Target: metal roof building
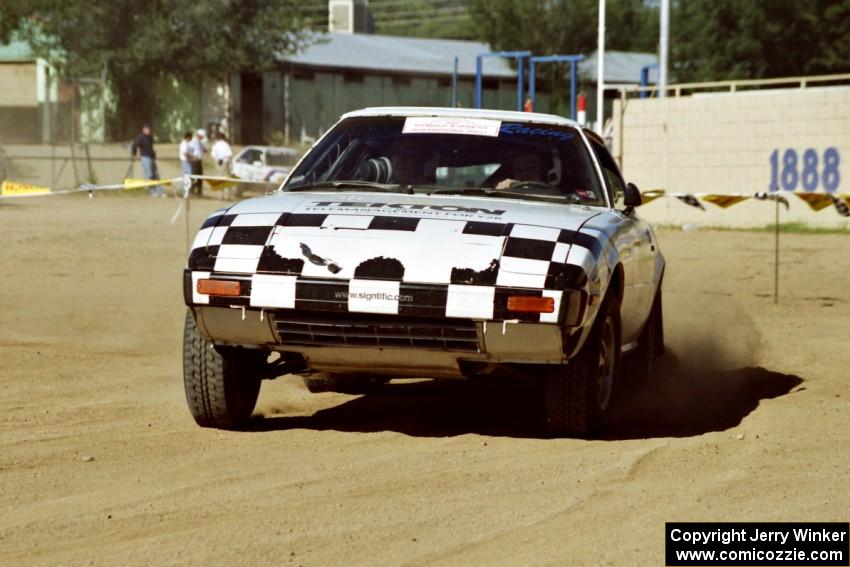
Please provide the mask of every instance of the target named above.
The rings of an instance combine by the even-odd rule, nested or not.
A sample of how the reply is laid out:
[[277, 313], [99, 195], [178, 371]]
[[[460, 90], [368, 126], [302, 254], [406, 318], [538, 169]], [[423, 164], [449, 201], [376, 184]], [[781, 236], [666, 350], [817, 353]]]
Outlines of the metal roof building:
[[[657, 81], [659, 57], [652, 53], [641, 53], [617, 51], [606, 51], [604, 61], [605, 84], [634, 84], [639, 83], [641, 70], [645, 67], [651, 67], [649, 74], [649, 82], [654, 85]], [[597, 82], [597, 53], [594, 52], [578, 64], [580, 76], [586, 81]]]
[[[488, 44], [472, 41], [440, 39], [431, 39], [336, 32], [315, 35], [312, 43], [298, 54], [282, 56], [279, 61], [290, 65], [329, 69], [354, 69], [365, 72], [375, 71], [436, 76], [450, 76], [453, 70], [454, 58], [458, 57], [458, 75], [468, 77], [474, 76], [476, 56], [491, 50]], [[516, 74], [506, 60], [498, 58], [485, 58], [483, 68], [484, 75], [489, 77], [514, 78]]]
[[49, 101], [56, 98], [55, 87], [51, 89], [47, 62], [35, 56], [28, 43], [13, 38], [8, 44], [0, 44], [0, 141], [37, 142], [50, 140], [50, 126]]
[[[448, 76], [452, 73], [454, 58], [458, 57], [458, 76], [474, 77], [476, 56], [491, 50], [489, 44], [473, 41], [417, 38], [336, 32], [316, 35], [313, 43], [300, 53], [280, 57], [279, 62], [297, 66], [331, 69], [354, 69], [362, 71], [375, 71]], [[617, 51], [605, 51], [605, 82], [610, 83], [638, 83], [642, 67], [658, 66], [658, 55], [651, 53], [641, 53]], [[484, 76], [512, 79], [516, 77], [516, 71], [505, 58], [484, 58], [483, 63]], [[597, 81], [597, 55], [595, 51], [577, 65], [582, 80]], [[650, 71], [650, 82], [654, 83], [657, 69]], [[363, 53], [369, 53], [365, 59]]]
[[[450, 106], [452, 102], [452, 75], [456, 56], [458, 67], [456, 100], [459, 106], [470, 107], [474, 106], [474, 81], [477, 55], [493, 51], [488, 44], [474, 41], [402, 37], [332, 31], [314, 35], [308, 45], [298, 53], [279, 55], [277, 70], [258, 75], [239, 74], [230, 81], [233, 106], [232, 138], [241, 143], [255, 143], [272, 140], [307, 141], [320, 135], [343, 113], [360, 108], [374, 106]], [[515, 109], [517, 104], [516, 71], [511, 60], [489, 56], [483, 60], [483, 108]], [[610, 83], [639, 83], [641, 67], [658, 63], [655, 54], [606, 52], [606, 81]], [[595, 54], [579, 63], [579, 77], [589, 95], [595, 87], [596, 73]], [[548, 113], [564, 106], [553, 105], [550, 93], [538, 92], [536, 108]], [[563, 85], [556, 88], [555, 96], [565, 100], [568, 96], [566, 78]]]
[[[282, 138], [289, 141], [308, 140], [322, 134], [342, 113], [369, 106], [451, 106], [452, 80], [455, 56], [458, 61], [457, 103], [465, 108], [473, 105], [475, 68], [477, 55], [491, 51], [487, 44], [472, 41], [416, 38], [337, 32], [313, 35], [311, 43], [297, 54], [279, 56], [277, 70], [258, 75], [242, 74], [231, 79], [231, 93], [233, 104], [233, 138], [239, 143], [252, 143]], [[486, 58], [483, 65], [484, 105], [493, 108], [516, 108], [516, 72], [506, 59]]]

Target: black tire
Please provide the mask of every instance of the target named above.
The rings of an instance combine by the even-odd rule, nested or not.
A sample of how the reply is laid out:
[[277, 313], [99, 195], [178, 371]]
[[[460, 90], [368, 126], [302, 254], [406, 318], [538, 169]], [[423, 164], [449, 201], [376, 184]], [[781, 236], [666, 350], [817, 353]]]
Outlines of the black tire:
[[260, 376], [267, 354], [260, 351], [232, 348], [219, 350], [199, 333], [193, 314], [190, 309], [185, 319], [183, 361], [185, 394], [190, 411], [199, 426], [226, 429], [237, 429], [245, 425], [250, 417], [257, 400], [261, 381]]
[[662, 303], [661, 289], [659, 289], [654, 300], [648, 319], [638, 340], [638, 346], [635, 352], [634, 361], [636, 378], [641, 382], [650, 382], [654, 379], [657, 369], [657, 358], [663, 354], [664, 349]]
[[656, 334], [655, 339], [655, 349], [657, 357], [662, 357], [666, 353], [666, 349], [664, 335], [663, 312], [662, 292], [659, 286], [653, 308], [655, 311]]
[[579, 353], [565, 364], [554, 368], [545, 379], [545, 410], [548, 429], [553, 433], [573, 437], [590, 437], [599, 431], [611, 409], [620, 366], [620, 321], [618, 304], [609, 297], [601, 304], [594, 326]]

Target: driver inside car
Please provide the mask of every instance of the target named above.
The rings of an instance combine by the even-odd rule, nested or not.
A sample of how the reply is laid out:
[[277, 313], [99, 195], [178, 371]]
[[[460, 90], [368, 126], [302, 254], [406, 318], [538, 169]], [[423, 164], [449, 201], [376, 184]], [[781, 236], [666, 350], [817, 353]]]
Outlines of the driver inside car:
[[510, 177], [503, 179], [496, 184], [495, 189], [500, 190], [505, 190], [510, 188], [513, 184], [526, 181], [539, 182], [546, 182], [543, 170], [543, 162], [539, 154], [531, 152], [522, 152], [516, 154], [512, 157]]
[[436, 183], [437, 154], [434, 149], [413, 141], [399, 140], [394, 144], [390, 154], [391, 169], [391, 178], [393, 182], [404, 185], [432, 185]]

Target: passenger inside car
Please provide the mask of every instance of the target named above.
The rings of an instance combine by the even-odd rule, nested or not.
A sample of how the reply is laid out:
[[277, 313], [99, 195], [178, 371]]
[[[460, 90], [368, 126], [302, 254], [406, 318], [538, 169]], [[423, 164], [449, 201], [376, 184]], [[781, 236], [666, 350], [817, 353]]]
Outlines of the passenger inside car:
[[510, 188], [513, 184], [524, 181], [539, 182], [545, 182], [545, 178], [543, 170], [543, 162], [538, 153], [532, 152], [521, 152], [514, 155], [511, 162], [509, 177], [502, 179], [496, 184], [495, 188], [501, 190]]

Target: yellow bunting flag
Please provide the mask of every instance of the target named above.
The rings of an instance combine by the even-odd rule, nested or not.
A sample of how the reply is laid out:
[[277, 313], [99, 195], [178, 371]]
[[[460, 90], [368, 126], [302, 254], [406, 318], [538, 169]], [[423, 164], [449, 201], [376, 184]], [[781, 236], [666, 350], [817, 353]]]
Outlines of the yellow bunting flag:
[[644, 205], [648, 203], [665, 195], [665, 190], [661, 189], [654, 189], [641, 192], [641, 204]]
[[234, 186], [238, 183], [236, 181], [226, 180], [206, 179], [207, 182], [212, 190], [222, 190], [229, 187]]
[[163, 184], [162, 180], [151, 180], [143, 179], [126, 178], [124, 181], [124, 190], [132, 190], [145, 188]]
[[833, 204], [832, 195], [821, 193], [795, 193], [800, 199], [804, 201], [815, 211], [819, 211]]
[[750, 198], [749, 196], [739, 195], [725, 195], [709, 194], [707, 195], [701, 195], [701, 199], [708, 202], [725, 209]]
[[22, 183], [18, 183], [7, 181], [3, 181], [0, 185], [0, 195], [9, 196], [15, 195], [18, 196], [24, 195], [43, 194], [50, 193], [50, 188], [41, 187]]

